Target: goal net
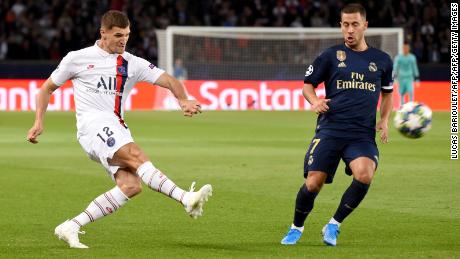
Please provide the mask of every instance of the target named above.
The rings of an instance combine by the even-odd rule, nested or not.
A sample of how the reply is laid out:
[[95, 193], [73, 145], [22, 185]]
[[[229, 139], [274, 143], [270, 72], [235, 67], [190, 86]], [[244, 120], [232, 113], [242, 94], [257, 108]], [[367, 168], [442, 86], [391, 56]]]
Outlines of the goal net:
[[[191, 27], [171, 26], [165, 31], [158, 31], [157, 36], [159, 43], [159, 60], [158, 65], [177, 77], [190, 80], [303, 80], [306, 68], [325, 48], [343, 43], [343, 39], [340, 28], [261, 28], [235, 27], [231, 28], [223, 27]], [[368, 28], [365, 35], [367, 43], [386, 52], [393, 58], [401, 51], [403, 40], [403, 30], [399, 28]]]

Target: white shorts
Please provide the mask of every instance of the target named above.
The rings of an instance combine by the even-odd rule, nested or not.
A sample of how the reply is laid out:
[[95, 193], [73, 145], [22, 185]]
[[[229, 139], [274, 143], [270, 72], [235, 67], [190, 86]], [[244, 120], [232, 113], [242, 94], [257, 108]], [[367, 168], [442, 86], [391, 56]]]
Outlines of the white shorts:
[[90, 158], [95, 161], [102, 164], [111, 178], [114, 180], [114, 176], [120, 167], [119, 166], [109, 165], [108, 160], [112, 158], [116, 151], [125, 145], [134, 141], [131, 135], [130, 130], [121, 124], [116, 116], [98, 116], [97, 119], [93, 120], [80, 128], [78, 132], [78, 140], [82, 147]]

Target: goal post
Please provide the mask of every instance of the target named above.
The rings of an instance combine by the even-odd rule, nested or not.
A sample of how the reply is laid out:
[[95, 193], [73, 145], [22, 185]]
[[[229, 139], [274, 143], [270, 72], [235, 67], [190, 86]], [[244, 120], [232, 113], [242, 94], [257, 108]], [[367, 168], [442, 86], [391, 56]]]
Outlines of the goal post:
[[[175, 63], [179, 62], [181, 67], [188, 73], [185, 79], [194, 80], [302, 80], [307, 66], [325, 49], [331, 46], [343, 43], [343, 38], [340, 28], [293, 28], [239, 27], [206, 27], [184, 26], [170, 26], [164, 31], [158, 31], [157, 36], [159, 43], [159, 66], [165, 68], [168, 73], [174, 74]], [[368, 44], [384, 51], [394, 58], [397, 54], [402, 52], [403, 38], [403, 28], [368, 28], [365, 33], [366, 40]]]

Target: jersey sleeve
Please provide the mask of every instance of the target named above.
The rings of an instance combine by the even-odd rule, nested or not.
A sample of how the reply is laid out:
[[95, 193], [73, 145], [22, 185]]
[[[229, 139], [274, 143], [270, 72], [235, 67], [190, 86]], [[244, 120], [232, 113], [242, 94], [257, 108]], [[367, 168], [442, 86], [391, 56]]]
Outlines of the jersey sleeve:
[[383, 71], [382, 76], [381, 84], [382, 92], [386, 93], [390, 93], [393, 92], [393, 65], [390, 57], [388, 57], [387, 60], [385, 68]]
[[60, 86], [64, 84], [67, 80], [71, 79], [75, 76], [76, 72], [76, 66], [72, 63], [73, 56], [72, 52], [69, 52], [61, 61], [58, 66], [52, 73], [50, 77], [54, 84], [58, 86]]
[[324, 52], [316, 58], [312, 64], [308, 67], [306, 72], [305, 74], [304, 83], [308, 83], [313, 85], [316, 88], [320, 83], [324, 82], [328, 74], [328, 68], [329, 66], [326, 52]]
[[144, 59], [137, 57], [135, 57], [135, 72], [137, 77], [137, 81], [142, 82], [146, 82], [154, 84], [158, 79], [165, 71], [157, 67], [151, 63]]

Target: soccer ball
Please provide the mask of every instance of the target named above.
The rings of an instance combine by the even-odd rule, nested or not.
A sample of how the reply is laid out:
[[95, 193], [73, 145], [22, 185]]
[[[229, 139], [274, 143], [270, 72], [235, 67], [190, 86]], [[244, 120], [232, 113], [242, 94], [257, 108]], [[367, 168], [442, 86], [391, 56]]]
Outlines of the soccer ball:
[[408, 102], [401, 107], [396, 113], [394, 120], [394, 124], [400, 133], [405, 136], [411, 138], [419, 138], [423, 136], [431, 127], [432, 117], [432, 113], [431, 109], [427, 106], [423, 104], [415, 102]]

